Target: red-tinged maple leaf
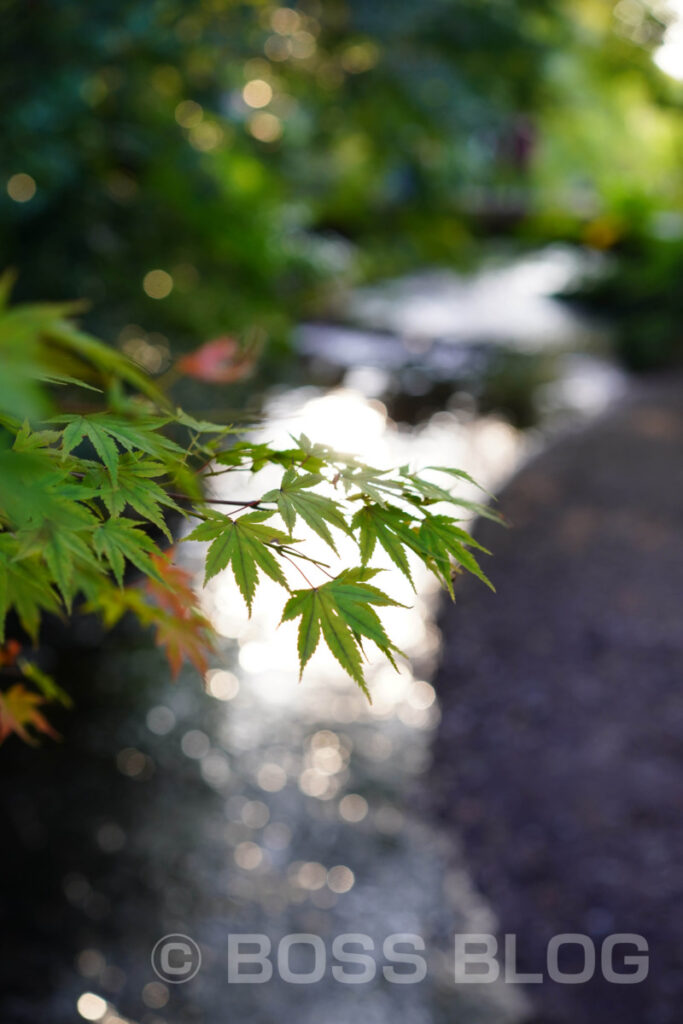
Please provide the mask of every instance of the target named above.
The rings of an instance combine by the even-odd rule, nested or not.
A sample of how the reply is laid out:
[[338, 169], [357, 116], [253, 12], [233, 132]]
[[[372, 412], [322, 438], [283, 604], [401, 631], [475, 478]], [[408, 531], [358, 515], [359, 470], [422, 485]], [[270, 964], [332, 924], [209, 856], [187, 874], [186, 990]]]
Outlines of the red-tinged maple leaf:
[[208, 668], [208, 658], [214, 647], [213, 637], [211, 626], [201, 613], [195, 613], [191, 618], [177, 618], [170, 615], [165, 615], [155, 621], [157, 645], [163, 647], [174, 679], [176, 678], [186, 658], [203, 676]]
[[151, 556], [151, 560], [159, 574], [165, 582], [165, 586], [152, 578], [146, 580], [146, 590], [158, 605], [170, 613], [183, 618], [189, 617], [192, 610], [197, 608], [196, 596], [192, 587], [192, 579], [191, 574], [173, 563], [173, 550], [164, 554]]
[[27, 729], [34, 729], [55, 739], [61, 739], [59, 735], [52, 727], [38, 708], [47, 701], [43, 697], [26, 689], [21, 683], [17, 683], [8, 690], [0, 694], [0, 744], [13, 732], [26, 742], [33, 745], [37, 741]]
[[181, 357], [176, 364], [176, 369], [183, 374], [210, 383], [228, 383], [243, 379], [253, 369], [255, 355], [242, 349], [236, 339], [227, 336], [210, 340], [193, 352]]
[[166, 586], [151, 578], [146, 583], [146, 591], [163, 614], [154, 616], [153, 622], [156, 628], [156, 643], [164, 648], [173, 676], [177, 676], [184, 660], [188, 660], [203, 674], [208, 667], [208, 655], [215, 649], [214, 634], [210, 623], [199, 609], [191, 583], [191, 574], [173, 564], [169, 554], [151, 556], [155, 566]]
[[15, 639], [10, 639], [2, 646], [0, 646], [0, 667], [5, 666], [10, 666], [14, 665], [18, 656], [21, 652], [22, 648], [21, 644]]

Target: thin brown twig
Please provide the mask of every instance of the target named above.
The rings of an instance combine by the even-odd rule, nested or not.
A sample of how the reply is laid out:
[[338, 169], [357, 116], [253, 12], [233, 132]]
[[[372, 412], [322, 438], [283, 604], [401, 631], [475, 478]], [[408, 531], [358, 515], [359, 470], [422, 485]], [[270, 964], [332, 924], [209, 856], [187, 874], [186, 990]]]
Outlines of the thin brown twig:
[[316, 589], [310, 580], [298, 564], [291, 558], [286, 554], [282, 551], [280, 551], [281, 556], [287, 560], [293, 567], [297, 569], [304, 579], [311, 589]]
[[263, 499], [256, 499], [248, 501], [238, 500], [221, 499], [210, 497], [193, 498], [187, 495], [177, 492], [167, 491], [166, 493], [171, 497], [178, 500], [183, 500], [192, 502], [199, 501], [209, 504], [220, 504], [232, 506], [239, 506], [239, 508], [244, 508], [248, 507], [257, 508], [261, 505]]

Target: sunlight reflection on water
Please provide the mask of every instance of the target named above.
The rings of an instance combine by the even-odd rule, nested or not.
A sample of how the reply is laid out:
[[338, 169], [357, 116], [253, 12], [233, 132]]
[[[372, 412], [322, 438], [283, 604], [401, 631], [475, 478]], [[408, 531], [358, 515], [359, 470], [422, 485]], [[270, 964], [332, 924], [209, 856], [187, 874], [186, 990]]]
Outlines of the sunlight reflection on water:
[[[447, 412], [437, 413], [427, 424], [415, 429], [400, 429], [388, 419], [384, 407], [349, 389], [340, 388], [323, 395], [307, 387], [273, 399], [266, 408], [266, 422], [259, 436], [281, 445], [291, 444], [291, 436], [304, 433], [349, 454], [356, 454], [381, 469], [409, 463], [417, 469], [436, 464], [456, 466], [475, 474], [488, 489], [498, 486], [519, 458], [525, 442], [507, 423], [493, 417], [464, 421]], [[368, 670], [374, 702], [371, 707], [339, 668], [331, 653], [321, 645], [311, 661], [300, 689], [297, 677], [296, 624], [287, 622], [275, 629], [284, 597], [282, 588], [266, 578], [261, 582], [253, 614], [249, 618], [230, 573], [223, 572], [200, 591], [203, 607], [221, 636], [239, 641], [238, 666], [248, 679], [251, 690], [261, 700], [281, 704], [288, 714], [298, 715], [311, 700], [323, 710], [315, 692], [322, 687], [324, 693], [341, 688], [357, 702], [357, 716], [375, 718], [388, 714], [387, 707], [405, 704], [406, 680], [411, 676], [407, 665], [383, 685], [386, 672], [383, 658], [370, 656]], [[438, 651], [438, 638], [431, 620], [431, 608], [437, 587], [432, 577], [416, 558], [411, 565], [418, 595], [382, 552], [373, 563], [387, 571], [384, 584], [395, 599], [409, 607], [386, 609], [385, 618], [390, 634], [398, 636], [409, 658], [430, 667]], [[339, 558], [299, 519], [295, 533], [304, 540], [306, 553], [327, 563], [332, 573], [357, 562], [357, 547], [351, 539], [338, 535]], [[270, 467], [245, 483], [233, 483], [233, 475], [222, 476], [214, 492], [215, 498], [250, 499], [278, 482], [280, 470]], [[193, 563], [203, 563], [204, 545], [194, 544], [191, 556]], [[465, 482], [459, 491], [468, 499], [482, 496]], [[308, 585], [291, 570], [287, 572], [292, 587]], [[316, 574], [315, 566], [306, 573]]]
[[[367, 676], [373, 699], [372, 706], [321, 645], [299, 683], [295, 624], [277, 625], [285, 594], [274, 581], [262, 581], [249, 619], [230, 573], [224, 572], [199, 591], [203, 605], [223, 639], [224, 664], [207, 673], [207, 691], [215, 697], [213, 740], [186, 733], [180, 745], [184, 754], [199, 761], [203, 780], [226, 799], [227, 822], [219, 831], [230, 855], [220, 880], [252, 930], [266, 933], [301, 930], [329, 936], [351, 930], [381, 936], [397, 931], [416, 932], [427, 941], [429, 970], [426, 982], [397, 992], [380, 980], [364, 987], [364, 1015], [377, 1022], [450, 1021], [456, 1008], [464, 1021], [514, 1021], [520, 1012], [519, 994], [489, 986], [466, 1004], [450, 985], [449, 947], [454, 929], [478, 930], [491, 924], [490, 912], [473, 890], [452, 846], [420, 814], [420, 779], [429, 762], [430, 735], [439, 718], [438, 702], [428, 679], [439, 652], [439, 634], [434, 621], [437, 587], [420, 562], [412, 564], [417, 595], [387, 559], [374, 563], [388, 570], [382, 585], [407, 608], [387, 609], [385, 622], [408, 656], [397, 674], [380, 655], [368, 657]], [[497, 417], [469, 419], [442, 412], [418, 428], [397, 428], [382, 405], [344, 387], [329, 392], [304, 387], [270, 399], [259, 439], [286, 445], [301, 432], [382, 468], [409, 463], [416, 469], [439, 463], [471, 471], [488, 488], [496, 488], [519, 460], [527, 444], [519, 434]], [[355, 1002], [325, 980], [302, 993], [291, 987], [278, 988], [278, 1019], [351, 1021]], [[266, 469], [246, 483], [235, 473], [218, 478], [214, 497], [249, 499], [276, 484], [280, 471]], [[355, 543], [338, 535], [339, 559], [299, 521], [295, 533], [305, 541], [307, 552], [330, 563], [331, 573], [358, 561]], [[205, 544], [183, 544], [182, 557], [201, 581]], [[265, 985], [257, 995], [241, 990], [240, 1007], [265, 1011]], [[482, 497], [464, 483], [461, 493], [468, 498]], [[293, 586], [305, 585], [292, 568], [288, 576]]]
[[[452, 833], [443, 834], [425, 808], [432, 735], [440, 714], [430, 679], [439, 654], [440, 636], [435, 621], [438, 586], [420, 562], [412, 561], [416, 594], [381, 551], [374, 564], [386, 570], [379, 585], [407, 607], [386, 609], [386, 628], [408, 655], [397, 672], [371, 651], [366, 669], [373, 705], [321, 646], [299, 682], [295, 623], [278, 624], [286, 592], [269, 579], [261, 580], [250, 619], [230, 572], [223, 572], [202, 589], [206, 544], [180, 544], [179, 560], [196, 575], [197, 593], [221, 640], [203, 694], [191, 674], [175, 687], [150, 652], [122, 651], [109, 655], [105, 671], [114, 678], [149, 674], [155, 685], [139, 720], [133, 716], [116, 736], [115, 769], [131, 789], [120, 818], [131, 821], [127, 832], [113, 820], [96, 821], [95, 838], [101, 851], [124, 849], [119, 871], [70, 872], [63, 880], [66, 900], [86, 916], [88, 937], [77, 961], [78, 978], [59, 992], [73, 1014], [75, 983], [86, 1013], [100, 1013], [104, 998], [89, 991], [96, 985], [116, 999], [123, 990], [136, 1019], [147, 1024], [218, 1024], [229, 1019], [306, 1024], [355, 1024], [360, 1012], [367, 1024], [514, 1024], [522, 1017], [522, 997], [515, 986], [479, 985], [467, 992], [453, 988], [452, 936], [455, 931], [489, 932], [497, 926], [490, 909], [474, 889]], [[308, 386], [271, 394], [257, 439], [286, 447], [301, 433], [379, 467], [446, 465], [463, 469], [494, 493], [541, 440], [531, 432], [523, 435], [498, 416], [478, 416], [473, 401], [454, 411], [438, 411], [417, 426], [397, 425], [374, 396], [384, 393], [389, 356], [401, 364], [428, 349], [405, 331], [442, 331], [451, 356], [462, 330], [470, 337], [477, 317], [482, 338], [494, 327], [532, 347], [557, 341], [579, 348], [586, 327], [549, 297], [575, 267], [559, 251], [490, 273], [466, 287], [450, 275], [418, 276], [358, 295], [368, 326], [401, 328], [397, 337], [326, 326], [321, 340], [333, 348], [346, 385], [329, 390]], [[373, 936], [379, 963], [383, 937], [402, 930], [424, 937], [429, 973], [421, 985], [391, 986], [381, 976], [357, 988], [335, 984], [328, 975], [316, 986], [226, 984], [227, 935], [232, 932], [265, 933], [274, 944], [288, 931], [321, 935], [329, 949], [334, 935], [356, 931]], [[540, 396], [544, 424], [564, 405], [592, 415], [613, 398], [623, 384], [615, 370], [583, 354], [559, 358], [563, 374]], [[151, 980], [147, 930], [158, 936], [181, 931], [200, 943], [205, 964], [191, 985], [167, 989]], [[118, 941], [96, 931], [103, 949], [92, 948], [91, 921], [104, 919], [101, 892], [128, 891], [130, 865], [144, 873], [150, 892], [131, 915], [124, 899]], [[215, 478], [213, 497], [251, 500], [278, 484], [281, 471], [270, 466], [251, 479], [238, 472]], [[338, 534], [339, 559], [298, 520], [296, 530], [310, 555], [329, 563], [331, 573], [359, 561], [355, 542]], [[416, 394], [410, 366], [401, 379], [408, 402]], [[106, 1002], [105, 1024], [124, 1021]], [[287, 574], [293, 587], [307, 586], [292, 567]], [[469, 499], [482, 497], [463, 481], [460, 494]], [[144, 786], [154, 779], [153, 800]]]

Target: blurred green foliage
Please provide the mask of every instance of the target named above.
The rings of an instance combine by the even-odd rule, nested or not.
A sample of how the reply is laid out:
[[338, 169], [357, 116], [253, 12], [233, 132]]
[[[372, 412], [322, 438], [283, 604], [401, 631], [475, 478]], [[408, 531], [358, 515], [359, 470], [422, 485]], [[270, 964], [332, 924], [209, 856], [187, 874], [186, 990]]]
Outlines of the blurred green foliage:
[[666, 19], [638, 0], [615, 6], [602, 0], [410, 0], [303, 0], [292, 9], [259, 0], [71, 0], [0, 0], [3, 28], [0, 67], [4, 128], [0, 162], [0, 263], [19, 269], [18, 298], [84, 298], [91, 303], [88, 326], [117, 343], [152, 372], [164, 367], [167, 347], [186, 349], [215, 334], [235, 333], [253, 342], [284, 340], [291, 319], [323, 308], [329, 292], [355, 278], [381, 275], [426, 262], [466, 262], [479, 238], [510, 230], [533, 241], [564, 236], [606, 249], [627, 239], [634, 223], [647, 234], [650, 219], [679, 203], [677, 90], [651, 63], [651, 50], [661, 41]]

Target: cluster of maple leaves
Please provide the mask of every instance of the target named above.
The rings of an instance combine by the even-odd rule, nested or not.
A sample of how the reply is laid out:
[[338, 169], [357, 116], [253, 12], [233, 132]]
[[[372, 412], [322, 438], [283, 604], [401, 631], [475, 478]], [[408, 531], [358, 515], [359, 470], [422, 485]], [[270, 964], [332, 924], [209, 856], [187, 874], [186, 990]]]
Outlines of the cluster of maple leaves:
[[[282, 621], [299, 619], [298, 650], [302, 672], [321, 640], [369, 697], [363, 673], [364, 641], [373, 642], [392, 662], [399, 649], [388, 636], [376, 609], [397, 604], [373, 582], [379, 570], [369, 565], [378, 544], [413, 585], [409, 556], [422, 560], [452, 595], [454, 567], [461, 567], [489, 583], [472, 551], [479, 546], [459, 524], [455, 509], [495, 516], [487, 507], [464, 500], [431, 478], [436, 474], [474, 481], [458, 470], [434, 466], [418, 475], [407, 466], [394, 471], [380, 470], [299, 436], [287, 450], [239, 438], [239, 428], [200, 420], [171, 405], [150, 380], [120, 354], [79, 331], [60, 307], [28, 306], [1, 310], [0, 345], [9, 389], [0, 390], [0, 645], [5, 641], [5, 620], [13, 612], [26, 635], [36, 644], [44, 614], [67, 616], [81, 610], [98, 613], [108, 627], [130, 612], [146, 627], [152, 627], [175, 675], [185, 659], [204, 672], [214, 643], [211, 626], [200, 610], [187, 573], [174, 565], [166, 547], [174, 540], [168, 516], [191, 518], [197, 522], [188, 539], [208, 542], [205, 580], [229, 568], [250, 613], [261, 574], [277, 582], [285, 592]], [[10, 639], [0, 650], [0, 680], [16, 677], [0, 694], [0, 742], [13, 731], [27, 740], [32, 729], [53, 735], [42, 709], [44, 702], [69, 699]], [[266, 465], [281, 469], [280, 485], [226, 511], [206, 494], [205, 477], [246, 470], [254, 476]], [[358, 564], [333, 574], [293, 535], [299, 519], [338, 556], [335, 532], [352, 537], [358, 545]], [[234, 348], [212, 342], [192, 358], [185, 357], [185, 371], [207, 376], [211, 361], [235, 358]], [[301, 567], [309, 563], [326, 578], [314, 587]], [[295, 565], [308, 586], [294, 590], [287, 574]], [[454, 514], [435, 513], [431, 506], [449, 504]], [[66, 396], [58, 405], [53, 398], [56, 389]]]

